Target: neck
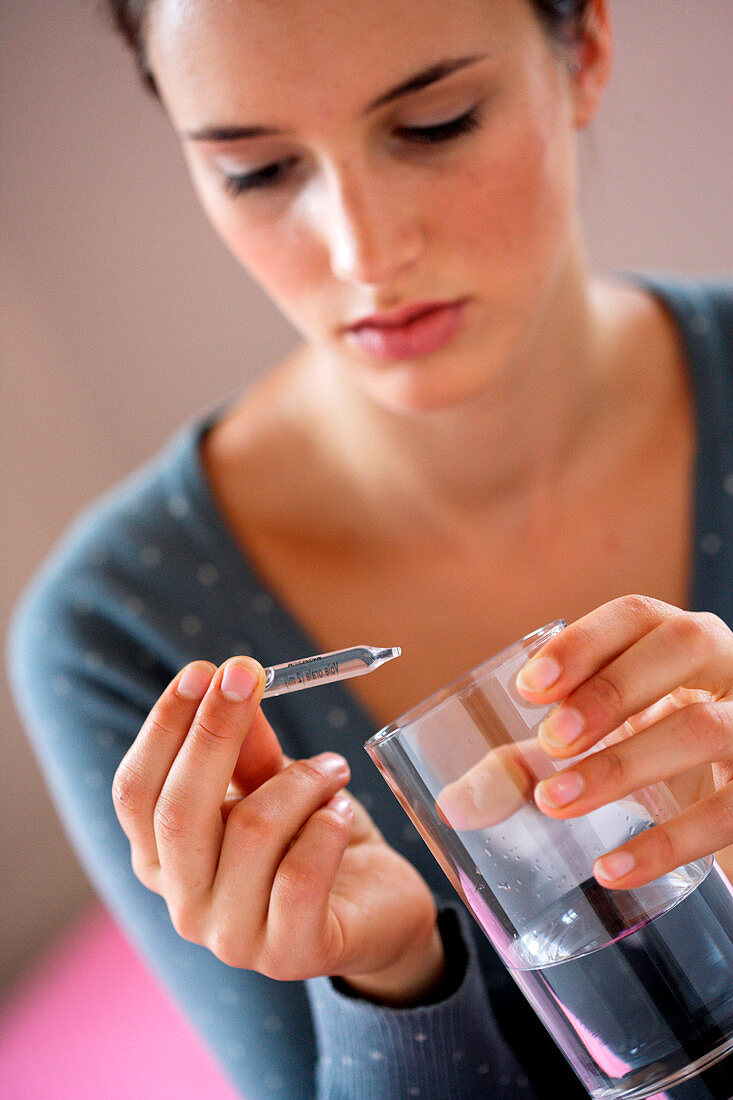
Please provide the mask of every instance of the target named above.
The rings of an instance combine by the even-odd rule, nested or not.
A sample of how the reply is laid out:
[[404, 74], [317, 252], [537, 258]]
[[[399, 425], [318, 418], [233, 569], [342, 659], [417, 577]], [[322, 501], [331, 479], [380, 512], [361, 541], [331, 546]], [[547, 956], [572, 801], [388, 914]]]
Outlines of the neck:
[[308, 354], [302, 363], [299, 395], [306, 398], [330, 458], [356, 487], [372, 522], [377, 514], [381, 525], [405, 522], [406, 515], [454, 535], [511, 508], [541, 501], [551, 508], [553, 485], [572, 477], [576, 459], [598, 444], [601, 421], [608, 416], [599, 294], [584, 280], [558, 287], [531, 334], [512, 356], [506, 358], [477, 395], [459, 405], [427, 411], [396, 411], [377, 402], [341, 368], [324, 358]]

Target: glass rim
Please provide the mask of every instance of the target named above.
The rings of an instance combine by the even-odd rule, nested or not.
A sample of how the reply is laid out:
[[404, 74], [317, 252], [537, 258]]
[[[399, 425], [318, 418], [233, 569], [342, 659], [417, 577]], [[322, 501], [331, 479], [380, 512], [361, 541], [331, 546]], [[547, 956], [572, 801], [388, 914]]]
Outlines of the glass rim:
[[499, 668], [508, 661], [515, 651], [526, 650], [529, 656], [537, 650], [551, 637], [567, 626], [565, 619], [559, 618], [531, 632], [461, 675], [414, 706], [371, 736], [364, 744], [365, 751], [370, 752], [429, 712], [433, 712], [468, 688], [474, 687], [481, 678]]

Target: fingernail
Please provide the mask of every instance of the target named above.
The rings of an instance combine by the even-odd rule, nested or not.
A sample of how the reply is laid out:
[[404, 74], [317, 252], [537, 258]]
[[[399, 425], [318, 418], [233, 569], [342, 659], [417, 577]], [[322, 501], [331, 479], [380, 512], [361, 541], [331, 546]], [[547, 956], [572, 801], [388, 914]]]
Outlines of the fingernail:
[[473, 785], [461, 785], [458, 781], [448, 785], [441, 791], [436, 800], [436, 809], [439, 817], [444, 823], [453, 829], [458, 830], [474, 827], [472, 823], [477, 814], [478, 809]]
[[243, 658], [237, 658], [229, 661], [226, 666], [222, 677], [220, 689], [223, 696], [230, 701], [235, 702], [247, 701], [252, 695], [258, 683], [260, 676], [260, 666]]
[[574, 707], [562, 706], [555, 710], [540, 724], [539, 731], [541, 737], [550, 744], [559, 747], [565, 747], [577, 740], [583, 729], [584, 723], [582, 715]]
[[517, 686], [531, 692], [543, 691], [547, 689], [558, 680], [562, 670], [557, 661], [550, 657], [539, 657], [531, 660], [521, 669], [517, 676]]
[[318, 755], [312, 758], [311, 763], [317, 767], [323, 774], [329, 777], [339, 775], [349, 774], [349, 766], [347, 761], [341, 756], [335, 753], [327, 752]]
[[542, 781], [538, 784], [535, 793], [541, 800], [554, 807], [562, 807], [578, 798], [584, 789], [585, 784], [580, 774], [573, 772], [565, 772]]
[[333, 810], [341, 817], [346, 818], [353, 816], [353, 808], [350, 800], [344, 792], [337, 792], [329, 801], [326, 805], [326, 808]]
[[632, 854], [626, 851], [621, 851], [599, 858], [594, 865], [594, 873], [599, 877], [607, 881], [613, 881], [626, 875], [634, 868], [636, 861]]
[[450, 786], [443, 789], [436, 799], [436, 810], [443, 823], [453, 827], [453, 822], [456, 817], [460, 818], [461, 811], [463, 810], [463, 801], [455, 796], [454, 789]]
[[175, 690], [180, 697], [190, 700], [200, 701], [206, 693], [213, 675], [210, 669], [202, 665], [190, 664], [183, 670]]

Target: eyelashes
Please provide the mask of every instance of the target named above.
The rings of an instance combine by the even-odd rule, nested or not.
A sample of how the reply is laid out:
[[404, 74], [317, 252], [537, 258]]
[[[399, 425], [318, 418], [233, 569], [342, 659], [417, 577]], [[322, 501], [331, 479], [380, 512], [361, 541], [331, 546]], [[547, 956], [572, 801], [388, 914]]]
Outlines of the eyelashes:
[[397, 135], [407, 141], [422, 144], [439, 144], [480, 128], [481, 120], [479, 107], [475, 106], [462, 115], [442, 123], [426, 127], [403, 127], [396, 130]]
[[243, 175], [229, 176], [224, 177], [224, 186], [226, 191], [236, 196], [248, 190], [261, 189], [274, 186], [284, 178], [290, 169], [294, 167], [297, 162], [295, 156], [281, 161], [275, 162], [255, 171]]
[[[398, 139], [408, 144], [428, 147], [446, 143], [479, 129], [482, 121], [480, 107], [476, 105], [460, 116], [435, 125], [424, 127], [399, 127], [394, 131]], [[262, 190], [272, 188], [285, 181], [297, 164], [298, 157], [289, 157], [245, 174], [224, 177], [223, 184], [226, 192], [236, 197], [247, 191]]]

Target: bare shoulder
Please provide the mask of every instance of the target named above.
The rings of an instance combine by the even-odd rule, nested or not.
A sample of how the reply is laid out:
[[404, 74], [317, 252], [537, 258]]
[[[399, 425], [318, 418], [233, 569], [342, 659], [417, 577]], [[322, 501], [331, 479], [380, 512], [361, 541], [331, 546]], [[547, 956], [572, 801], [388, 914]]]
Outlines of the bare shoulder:
[[614, 347], [618, 359], [637, 373], [641, 364], [649, 369], [645, 381], [646, 388], [656, 380], [650, 371], [656, 369], [659, 383], [672, 382], [685, 372], [684, 351], [679, 329], [664, 303], [641, 282], [607, 278], [598, 278], [593, 281], [593, 295], [598, 313], [604, 320], [604, 327], [609, 341]]
[[682, 335], [674, 318], [662, 301], [641, 283], [628, 280], [597, 279], [592, 282], [593, 305], [599, 333], [598, 362], [602, 365], [605, 405], [620, 451], [635, 455], [635, 463], [645, 452], [655, 463], [659, 461], [658, 447], [661, 439], [675, 440], [678, 448], [690, 449], [692, 427], [692, 400], [690, 370]]

